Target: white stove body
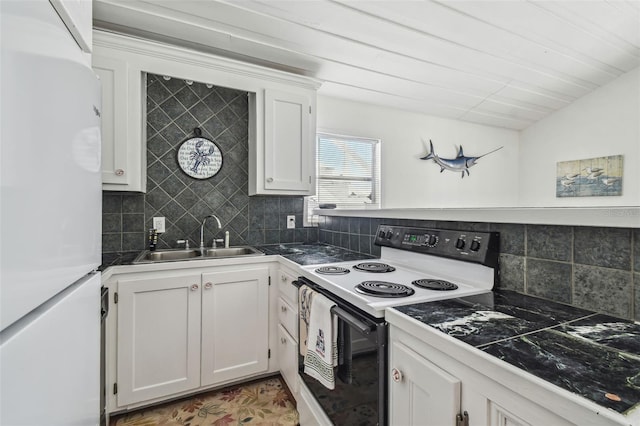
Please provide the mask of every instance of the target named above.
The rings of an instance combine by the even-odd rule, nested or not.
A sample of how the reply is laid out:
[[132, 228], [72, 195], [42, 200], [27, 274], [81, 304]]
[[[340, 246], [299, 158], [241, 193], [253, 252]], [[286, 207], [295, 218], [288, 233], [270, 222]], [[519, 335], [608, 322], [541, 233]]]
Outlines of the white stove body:
[[[468, 296], [488, 292], [493, 289], [495, 277], [493, 268], [478, 264], [386, 247], [381, 247], [381, 258], [316, 265], [303, 266], [303, 276], [374, 317], [383, 318], [385, 309], [391, 307]], [[356, 285], [364, 281], [383, 281], [405, 285], [414, 289], [415, 293], [406, 297], [377, 297], [363, 294], [355, 290]], [[424, 289], [411, 284], [415, 279], [438, 279], [448, 281], [457, 285], [457, 289], [444, 291]], [[379, 273], [356, 270], [352, 267], [362, 262], [381, 262], [397, 268], [391, 272]], [[333, 266], [347, 268], [351, 272], [341, 275], [321, 274], [314, 271], [321, 266]]]

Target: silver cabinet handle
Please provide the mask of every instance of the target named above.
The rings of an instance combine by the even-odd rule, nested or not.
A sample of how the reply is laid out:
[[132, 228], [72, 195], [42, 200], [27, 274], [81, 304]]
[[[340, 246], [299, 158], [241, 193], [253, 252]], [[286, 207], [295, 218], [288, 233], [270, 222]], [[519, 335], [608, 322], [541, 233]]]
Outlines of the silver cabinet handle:
[[401, 382], [403, 378], [402, 372], [399, 370], [395, 368], [393, 368], [392, 371], [392, 378], [394, 382]]
[[270, 177], [266, 179], [266, 180], [267, 183], [271, 183], [275, 180], [271, 177]]
[[204, 287], [206, 290], [207, 288], [207, 290], [212, 288], [213, 284], [211, 282], [207, 282]]
[[125, 172], [123, 169], [118, 169], [116, 170], [115, 171], [115, 175], [118, 176], [123, 176]]
[[198, 290], [199, 287], [198, 284], [194, 284], [192, 285], [191, 286], [191, 291], [195, 291]]

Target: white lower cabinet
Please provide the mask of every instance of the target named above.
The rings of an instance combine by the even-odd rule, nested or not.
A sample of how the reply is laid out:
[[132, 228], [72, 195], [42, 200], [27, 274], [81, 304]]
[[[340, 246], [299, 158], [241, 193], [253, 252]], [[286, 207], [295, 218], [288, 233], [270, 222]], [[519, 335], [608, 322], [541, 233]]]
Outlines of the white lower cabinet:
[[200, 275], [169, 275], [164, 277], [124, 279], [118, 283], [118, 337], [117, 348], [118, 358], [117, 381], [117, 393], [118, 405], [124, 406], [134, 403], [197, 388], [200, 384], [200, 348], [201, 308]]
[[460, 380], [435, 365], [404, 344], [398, 341], [391, 341], [391, 359], [390, 402], [391, 406], [390, 419], [390, 424], [395, 425], [437, 426], [446, 425], [453, 425], [456, 417], [460, 412]]
[[211, 385], [266, 371], [268, 367], [269, 327], [269, 313], [268, 308], [269, 288], [268, 284], [269, 276], [268, 267], [232, 271], [202, 273], [203, 290], [202, 295], [202, 361], [201, 386]]
[[224, 269], [214, 268], [196, 273], [187, 270], [126, 274], [117, 279], [117, 329], [116, 348], [117, 358], [115, 394], [118, 407], [128, 407], [148, 401], [155, 401], [189, 391], [266, 373], [269, 369], [269, 266], [252, 265]]

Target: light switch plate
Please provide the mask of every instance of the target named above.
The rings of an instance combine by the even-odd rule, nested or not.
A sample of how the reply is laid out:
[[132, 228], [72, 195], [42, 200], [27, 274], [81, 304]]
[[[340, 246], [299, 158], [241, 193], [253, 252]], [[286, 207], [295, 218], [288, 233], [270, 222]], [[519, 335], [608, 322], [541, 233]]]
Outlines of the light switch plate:
[[295, 221], [296, 223], [295, 215], [287, 215], [287, 229], [291, 229], [295, 228]]
[[160, 233], [164, 233], [165, 231], [165, 217], [153, 217], [153, 226], [159, 234]]

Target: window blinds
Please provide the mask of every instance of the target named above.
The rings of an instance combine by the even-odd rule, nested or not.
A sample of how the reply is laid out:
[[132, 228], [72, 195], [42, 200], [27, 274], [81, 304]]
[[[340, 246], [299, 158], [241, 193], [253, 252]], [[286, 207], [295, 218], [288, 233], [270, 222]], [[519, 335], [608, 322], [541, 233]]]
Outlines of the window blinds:
[[379, 146], [379, 140], [335, 135], [319, 133], [317, 142], [317, 192], [315, 198], [318, 204], [336, 204], [337, 208], [356, 209], [361, 208], [380, 207], [380, 186], [379, 177], [380, 173]]

